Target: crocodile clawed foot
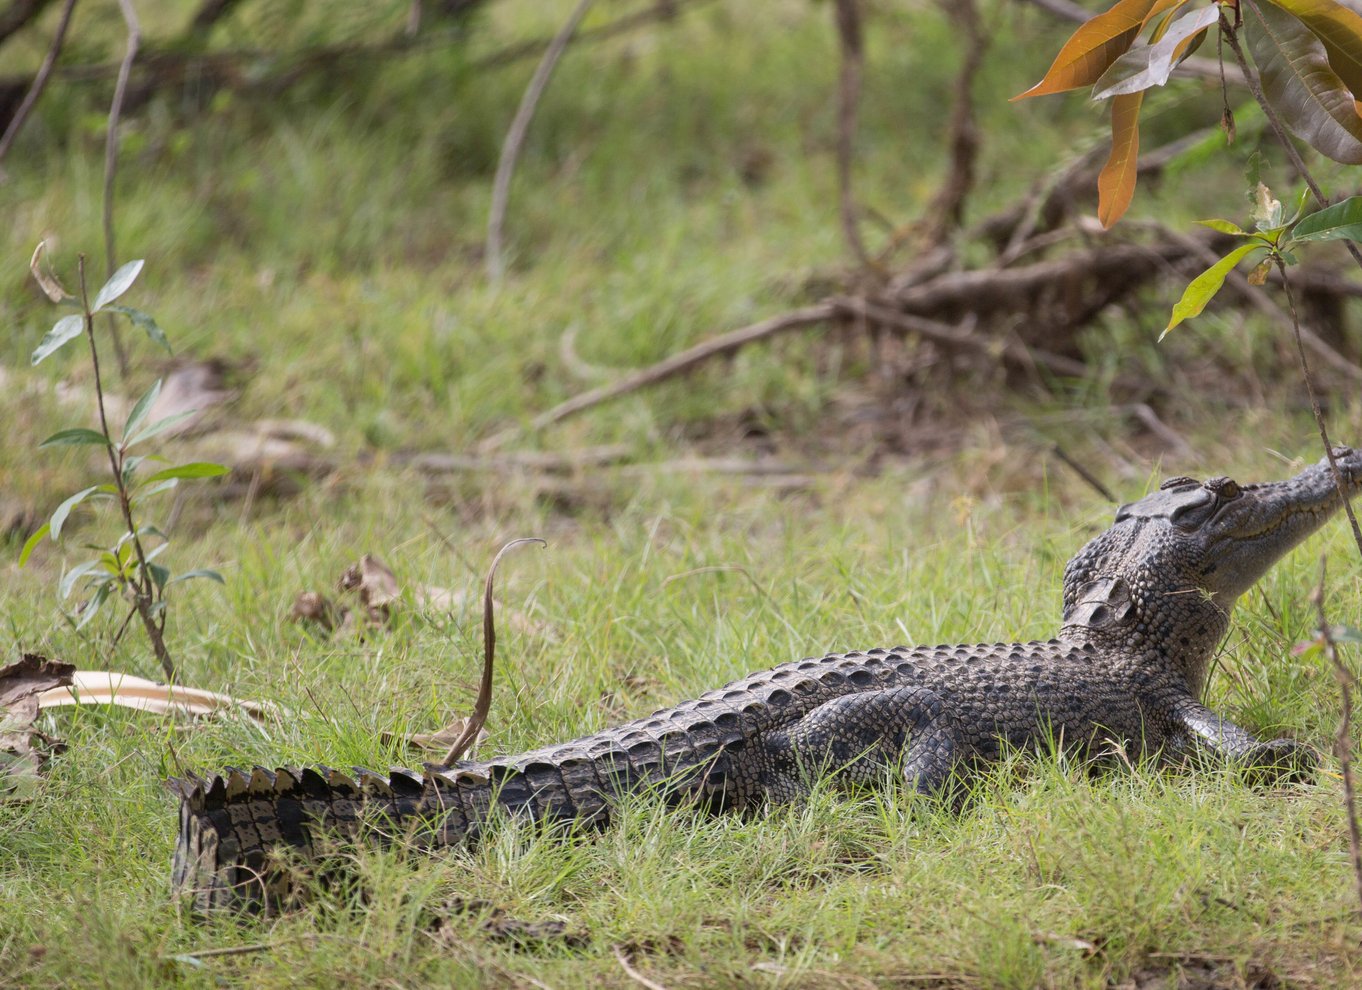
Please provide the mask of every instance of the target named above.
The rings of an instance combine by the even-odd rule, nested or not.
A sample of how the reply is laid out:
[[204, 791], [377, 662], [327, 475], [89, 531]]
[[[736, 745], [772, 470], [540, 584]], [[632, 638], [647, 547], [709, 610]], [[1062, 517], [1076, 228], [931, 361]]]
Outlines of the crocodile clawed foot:
[[1312, 780], [1319, 764], [1319, 757], [1314, 749], [1287, 738], [1278, 738], [1260, 744], [1247, 754], [1244, 762], [1246, 773], [1254, 783], [1267, 784], [1282, 784]]

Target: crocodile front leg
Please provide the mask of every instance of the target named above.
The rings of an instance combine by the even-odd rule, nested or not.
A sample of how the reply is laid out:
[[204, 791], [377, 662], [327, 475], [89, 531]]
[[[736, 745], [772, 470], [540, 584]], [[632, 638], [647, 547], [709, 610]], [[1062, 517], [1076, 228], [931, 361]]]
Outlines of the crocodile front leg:
[[788, 800], [807, 789], [809, 780], [831, 774], [848, 783], [870, 783], [882, 780], [887, 770], [899, 770], [920, 793], [941, 793], [950, 782], [952, 771], [961, 752], [958, 732], [943, 700], [931, 690], [915, 685], [841, 696], [817, 707], [787, 729], [765, 739], [778, 779], [768, 782], [767, 793], [774, 800]]
[[1317, 767], [1318, 758], [1312, 749], [1287, 738], [1260, 740], [1246, 730], [1191, 699], [1186, 699], [1174, 708], [1175, 729], [1174, 744], [1178, 750], [1206, 753], [1226, 762], [1244, 767], [1269, 780], [1288, 781], [1308, 779]]

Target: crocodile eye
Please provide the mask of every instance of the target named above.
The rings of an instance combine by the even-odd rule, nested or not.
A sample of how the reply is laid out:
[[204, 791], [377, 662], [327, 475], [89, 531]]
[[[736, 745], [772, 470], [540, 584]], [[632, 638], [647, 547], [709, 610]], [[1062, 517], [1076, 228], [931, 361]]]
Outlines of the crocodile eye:
[[1204, 486], [1222, 500], [1232, 500], [1238, 498], [1241, 494], [1241, 490], [1237, 483], [1228, 477], [1217, 477], [1208, 480]]
[[1165, 480], [1160, 484], [1159, 490], [1164, 491], [1180, 487], [1191, 485], [1197, 485], [1196, 480], [1185, 476], [1179, 476]]

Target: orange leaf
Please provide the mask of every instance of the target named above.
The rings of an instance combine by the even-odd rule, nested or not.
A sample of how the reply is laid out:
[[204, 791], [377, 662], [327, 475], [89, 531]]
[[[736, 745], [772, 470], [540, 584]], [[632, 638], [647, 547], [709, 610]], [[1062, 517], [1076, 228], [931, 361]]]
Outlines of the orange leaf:
[[1112, 101], [1112, 151], [1098, 178], [1099, 203], [1098, 217], [1104, 228], [1110, 228], [1124, 215], [1132, 200], [1136, 185], [1139, 141], [1138, 119], [1144, 91], [1114, 97]]
[[1087, 21], [1066, 41], [1043, 79], [1025, 92], [1013, 97], [1013, 101], [1031, 97], [1056, 93], [1092, 85], [1131, 44], [1137, 37], [1145, 17], [1158, 0], [1120, 0], [1113, 7]]

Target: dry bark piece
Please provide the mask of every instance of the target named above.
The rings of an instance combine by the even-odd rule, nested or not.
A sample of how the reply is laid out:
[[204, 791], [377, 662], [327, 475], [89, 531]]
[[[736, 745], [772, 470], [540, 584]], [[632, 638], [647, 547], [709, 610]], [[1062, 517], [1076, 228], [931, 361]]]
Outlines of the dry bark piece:
[[66, 747], [64, 743], [33, 727], [40, 710], [39, 698], [45, 692], [70, 683], [75, 670], [74, 665], [27, 652], [19, 660], [0, 669], [0, 799], [24, 799], [30, 795], [48, 758]]

